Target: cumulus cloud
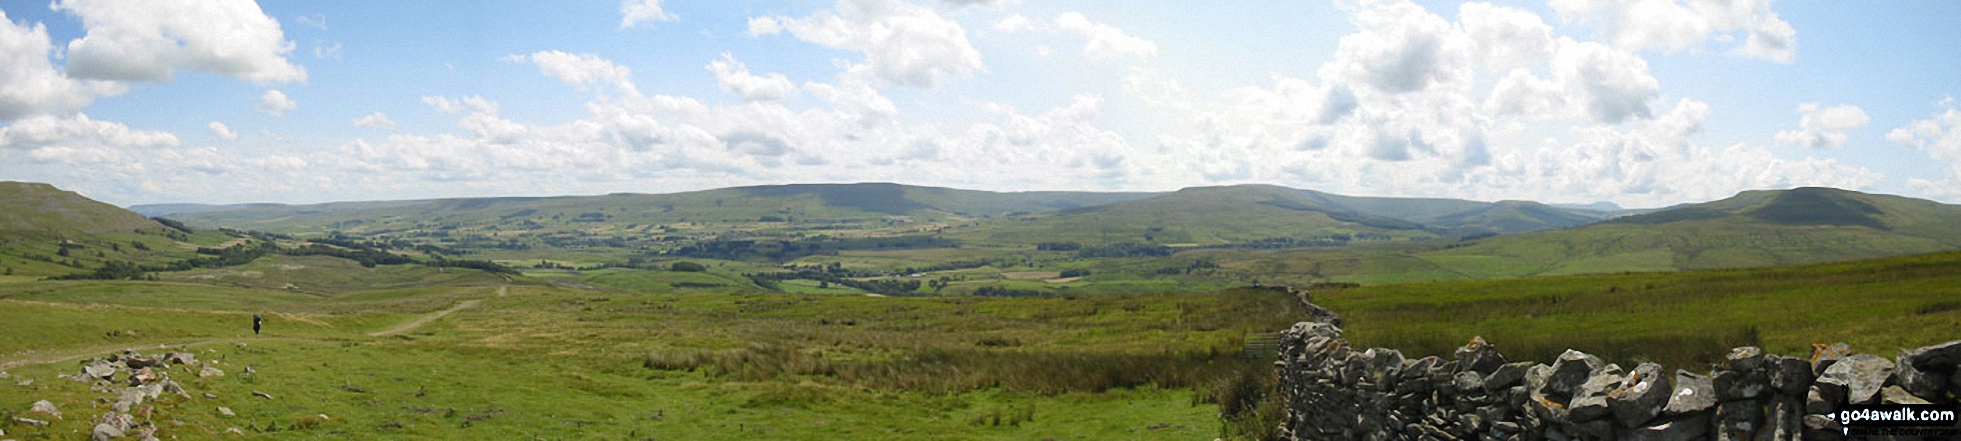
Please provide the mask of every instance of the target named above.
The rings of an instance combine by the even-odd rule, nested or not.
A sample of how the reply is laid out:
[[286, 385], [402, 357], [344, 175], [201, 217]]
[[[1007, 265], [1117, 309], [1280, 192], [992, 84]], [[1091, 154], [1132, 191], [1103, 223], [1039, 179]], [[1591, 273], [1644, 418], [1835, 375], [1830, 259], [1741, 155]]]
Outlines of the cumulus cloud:
[[134, 130], [119, 122], [94, 120], [85, 114], [77, 114], [69, 117], [61, 117], [42, 115], [19, 120], [6, 127], [0, 127], [0, 148], [19, 149], [36, 149], [80, 144], [124, 148], [137, 148], [179, 145], [176, 135], [166, 132]]
[[1353, 5], [1345, 5], [1359, 31], [1341, 38], [1333, 62], [1322, 65], [1320, 75], [1323, 79], [1359, 82], [1386, 93], [1399, 94], [1419, 91], [1436, 84], [1468, 81], [1471, 75], [1467, 40], [1452, 37], [1457, 34], [1456, 27], [1443, 18], [1407, 1], [1364, 1]]
[[1085, 57], [1092, 60], [1107, 60], [1126, 57], [1141, 59], [1148, 59], [1154, 56], [1158, 49], [1155, 43], [1126, 33], [1120, 29], [1106, 24], [1091, 21], [1079, 12], [1065, 12], [1057, 16], [1055, 23], [1057, 28], [1065, 32], [1080, 35], [1088, 40], [1083, 51]]
[[229, 142], [238, 142], [239, 135], [222, 122], [212, 121], [207, 126], [212, 133], [219, 139]]
[[1650, 74], [1646, 61], [1631, 53], [1593, 42], [1578, 42], [1568, 39], [1562, 39], [1552, 61], [1553, 72], [1566, 84], [1567, 92], [1595, 122], [1618, 123], [1634, 118], [1645, 118], [1651, 116], [1650, 103], [1660, 97], [1660, 83]]
[[67, 73], [75, 78], [124, 81], [171, 81], [178, 70], [205, 72], [245, 79], [264, 84], [306, 81], [306, 71], [285, 58], [295, 45], [286, 40], [278, 22], [267, 15], [252, 0], [188, 0], [142, 2], [134, 3], [104, 0], [60, 0], [51, 5], [53, 9], [70, 13], [81, 19], [86, 35], [67, 44]]
[[663, 0], [624, 0], [619, 9], [622, 18], [618, 28], [623, 29], [633, 27], [640, 22], [647, 21], [670, 22], [679, 20], [679, 17], [665, 11], [661, 4]]
[[861, 52], [880, 78], [898, 85], [930, 89], [947, 80], [971, 76], [984, 68], [981, 56], [968, 40], [965, 28], [957, 22], [943, 17], [932, 9], [898, 0], [841, 0], [835, 10], [820, 10], [806, 17], [758, 17], [750, 19], [748, 31], [753, 36], [773, 35], [786, 30], [800, 40], [827, 47]]
[[1808, 102], [1800, 105], [1797, 111], [1802, 115], [1799, 130], [1779, 131], [1774, 138], [1778, 144], [1794, 145], [1810, 148], [1836, 147], [1845, 145], [1848, 139], [1846, 131], [1863, 128], [1870, 122], [1870, 118], [1860, 107], [1853, 105], [1840, 105], [1822, 109], [1820, 103]]
[[629, 95], [635, 95], [639, 93], [632, 80], [631, 69], [618, 65], [609, 60], [588, 54], [571, 54], [554, 50], [537, 52], [527, 55], [510, 55], [505, 59], [519, 62], [528, 61], [536, 65], [546, 75], [566, 83], [583, 88], [595, 86], [612, 86]]
[[778, 73], [763, 75], [755, 75], [750, 72], [745, 64], [735, 59], [732, 54], [724, 53], [721, 58], [713, 61], [706, 67], [715, 77], [721, 88], [737, 95], [748, 101], [773, 101], [785, 98], [796, 91], [796, 85], [783, 75]]
[[[1951, 107], [1952, 101], [1943, 101], [1944, 111], [1925, 119], [1916, 119], [1905, 125], [1892, 130], [1885, 136], [1889, 140], [1903, 146], [1925, 151], [1931, 158], [1948, 163], [1952, 167], [1947, 183], [1961, 182], [1961, 111]], [[1950, 191], [1961, 187], [1947, 186]], [[1955, 196], [1961, 196], [1949, 193], [1950, 201]]]
[[105, 81], [77, 80], [67, 77], [51, 63], [49, 56], [54, 49], [44, 25], [37, 23], [32, 26], [17, 24], [7, 18], [5, 11], [0, 11], [0, 121], [8, 121], [39, 113], [65, 113], [77, 111], [91, 104], [96, 97], [118, 95], [126, 91], [126, 87], [118, 83]]
[[459, 112], [464, 110], [464, 104], [458, 101], [442, 96], [422, 96], [421, 102], [434, 108], [440, 112], [446, 114]]
[[398, 124], [384, 113], [378, 111], [371, 114], [361, 117], [353, 119], [352, 122], [355, 126], [387, 130], [396, 128]]
[[1009, 32], [1007, 33], [1030, 31], [1034, 29], [1035, 25], [1033, 21], [1027, 17], [1019, 14], [1014, 14], [997, 20], [992, 26], [992, 29], [1002, 32]]
[[277, 117], [283, 117], [285, 112], [297, 108], [297, 103], [289, 98], [282, 92], [276, 89], [266, 91], [268, 92], [262, 95], [259, 103], [255, 108], [261, 111]]
[[1770, 8], [1770, 0], [1706, 1], [1682, 0], [1550, 0], [1550, 4], [1560, 17], [1568, 22], [1588, 24], [1616, 47], [1628, 49], [1652, 48], [1670, 52], [1703, 48], [1711, 38], [1719, 40], [1734, 40], [1738, 33], [1746, 34], [1744, 44], [1731, 50], [1731, 54], [1786, 63], [1794, 56], [1796, 40], [1795, 30]]

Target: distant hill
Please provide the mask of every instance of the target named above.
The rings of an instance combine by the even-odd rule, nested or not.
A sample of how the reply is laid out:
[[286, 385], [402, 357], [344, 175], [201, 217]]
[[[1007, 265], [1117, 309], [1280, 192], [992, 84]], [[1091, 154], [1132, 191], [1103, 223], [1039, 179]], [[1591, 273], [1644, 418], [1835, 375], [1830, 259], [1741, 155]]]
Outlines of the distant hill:
[[186, 213], [192, 213], [240, 210], [263, 204], [229, 204], [223, 205], [182, 203], [184, 204], [147, 204], [133, 205], [126, 208], [131, 211], [147, 217], [161, 217]]
[[59, 189], [50, 184], [0, 181], [0, 231], [16, 233], [52, 233], [57, 234], [96, 233], [113, 231], [128, 232], [140, 229], [157, 229], [161, 225], [141, 215], [119, 207], [93, 200], [76, 193]]
[[987, 241], [1004, 242], [1022, 238], [1093, 243], [1223, 244], [1278, 239], [1315, 240], [1338, 238], [1344, 240], [1434, 238], [1544, 230], [1578, 225], [1600, 219], [1595, 213], [1557, 208], [1534, 202], [1509, 201], [1493, 203], [1452, 199], [1357, 197], [1267, 185], [1242, 185], [1219, 187], [1195, 187], [1148, 198], [1061, 211], [1018, 223], [1006, 223], [984, 233]]
[[30, 276], [47, 276], [85, 272], [111, 261], [158, 263], [188, 257], [197, 246], [215, 244], [225, 240], [223, 235], [209, 232], [187, 233], [170, 228], [134, 212], [43, 183], [0, 182], [0, 265], [13, 275]]
[[1470, 246], [1424, 254], [1424, 258], [1440, 267], [1463, 274], [1485, 276], [1513, 276], [1605, 272], [1751, 267], [1858, 259], [1961, 249], [1961, 206], [1925, 200], [1828, 188], [1800, 188], [1788, 190], [1746, 191], [1719, 201], [1685, 205], [1617, 218], [1574, 228], [1489, 238]]
[[896, 217], [935, 221], [1060, 210], [1149, 197], [1155, 193], [1041, 192], [993, 192], [879, 183], [807, 184], [740, 187], [666, 194], [621, 193], [596, 196], [475, 198], [402, 201], [348, 202], [308, 205], [254, 204], [236, 209], [179, 213], [175, 217], [195, 225], [224, 226], [283, 232], [400, 228], [439, 223], [487, 225], [512, 224], [537, 225], [643, 225], [689, 223], [738, 224], [764, 221], [812, 223], [864, 221]]

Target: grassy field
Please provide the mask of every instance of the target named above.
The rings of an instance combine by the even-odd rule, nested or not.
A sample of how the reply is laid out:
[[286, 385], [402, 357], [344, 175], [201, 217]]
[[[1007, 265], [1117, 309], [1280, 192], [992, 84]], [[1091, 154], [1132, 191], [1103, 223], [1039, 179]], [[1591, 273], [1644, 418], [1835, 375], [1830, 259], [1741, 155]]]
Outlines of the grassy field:
[[[1279, 331], [1302, 317], [1290, 297], [1269, 291], [1235, 290], [1206, 295], [1115, 295], [1073, 298], [878, 298], [855, 295], [686, 293], [659, 288], [675, 279], [624, 282], [600, 292], [519, 281], [510, 286], [470, 285], [430, 277], [360, 292], [300, 293], [198, 278], [207, 283], [18, 280], [0, 285], [0, 365], [11, 365], [0, 414], [19, 415], [35, 400], [49, 399], [69, 415], [44, 429], [0, 421], [9, 436], [27, 440], [85, 436], [93, 415], [106, 411], [86, 385], [56, 377], [77, 370], [76, 357], [107, 355], [123, 348], [194, 351], [230, 375], [200, 379], [187, 370], [171, 372], [192, 396], [166, 398], [151, 411], [163, 437], [213, 437], [234, 426], [253, 438], [324, 437], [698, 439], [1202, 439], [1251, 433], [1272, 425], [1272, 404], [1256, 389], [1268, 380], [1270, 361], [1237, 358], [1246, 333]], [[387, 338], [366, 335], [468, 301], [474, 306]], [[641, 271], [586, 274], [583, 279], [603, 284], [613, 278], [647, 276]], [[266, 334], [250, 335], [249, 314], [268, 315]], [[680, 273], [660, 277], [718, 278], [712, 273]], [[1222, 422], [1222, 401], [1238, 423]], [[213, 412], [220, 405], [236, 411], [230, 418]], [[399, 271], [435, 271], [409, 265]]]
[[1751, 269], [1544, 277], [1525, 279], [1413, 283], [1316, 290], [1314, 300], [1344, 316], [1349, 337], [1356, 345], [1393, 347], [1412, 355], [1447, 355], [1472, 336], [1483, 336], [1511, 357], [1549, 361], [1565, 348], [1577, 349], [1619, 361], [1650, 360], [1676, 367], [1697, 369], [1701, 363], [1717, 360], [1733, 346], [1758, 345], [1773, 353], [1808, 354], [1811, 343], [1850, 342], [1856, 350], [1891, 356], [1893, 351], [1949, 341], [1961, 335], [1961, 253], [1942, 253], [1847, 262]]

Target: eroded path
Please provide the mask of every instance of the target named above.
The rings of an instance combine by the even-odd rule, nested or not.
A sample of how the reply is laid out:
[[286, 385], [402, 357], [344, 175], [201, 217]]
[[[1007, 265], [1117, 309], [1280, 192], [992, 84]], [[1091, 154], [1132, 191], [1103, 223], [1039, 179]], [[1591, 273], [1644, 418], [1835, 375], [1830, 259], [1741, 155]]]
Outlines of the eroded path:
[[[429, 314], [398, 326], [379, 331], [368, 333], [368, 336], [379, 337], [392, 335], [410, 331], [464, 309], [475, 307], [481, 304], [483, 300], [466, 300], [448, 309]], [[499, 294], [503, 292], [502, 287]]]

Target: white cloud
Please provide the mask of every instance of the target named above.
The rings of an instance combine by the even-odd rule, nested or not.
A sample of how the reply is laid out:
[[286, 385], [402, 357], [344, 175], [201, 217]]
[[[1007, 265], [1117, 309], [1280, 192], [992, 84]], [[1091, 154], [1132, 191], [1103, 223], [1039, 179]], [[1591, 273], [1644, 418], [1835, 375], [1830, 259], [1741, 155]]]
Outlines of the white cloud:
[[623, 0], [619, 10], [622, 18], [618, 28], [623, 29], [632, 27], [641, 22], [646, 21], [671, 22], [679, 20], [679, 17], [665, 11], [661, 4], [663, 0]]
[[339, 60], [343, 58], [342, 53], [342, 44], [337, 42], [330, 45], [325, 45], [316, 43], [313, 48], [313, 53], [316, 58], [323, 59], [330, 59]]
[[294, 109], [298, 106], [296, 102], [290, 99], [282, 92], [276, 89], [268, 91], [262, 95], [259, 104], [255, 107], [261, 111], [272, 115], [276, 117], [283, 117], [286, 111]]
[[394, 120], [390, 119], [385, 113], [377, 111], [369, 115], [353, 119], [352, 122], [355, 126], [387, 130], [396, 128], [397, 124]]
[[1618, 123], [1651, 116], [1650, 103], [1660, 97], [1659, 82], [1650, 74], [1646, 61], [1631, 53], [1593, 42], [1579, 42], [1562, 38], [1552, 61], [1552, 72], [1565, 84], [1567, 95], [1585, 111], [1595, 122]]
[[67, 43], [67, 73], [75, 78], [127, 81], [166, 81], [174, 79], [176, 70], [206, 72], [246, 79], [263, 84], [305, 81], [306, 71], [285, 58], [295, 45], [286, 40], [278, 22], [265, 13], [251, 0], [190, 0], [139, 2], [135, 3], [105, 0], [60, 0], [50, 6], [81, 18], [86, 35]]
[[1770, 0], [1702, 1], [1692, 0], [1550, 0], [1550, 4], [1565, 21], [1592, 25], [1598, 34], [1620, 49], [1652, 48], [1671, 52], [1700, 49], [1711, 39], [1734, 40], [1737, 33], [1747, 34], [1744, 44], [1733, 49], [1731, 54], [1787, 63], [1795, 53], [1795, 30], [1770, 8]]
[[53, 46], [44, 26], [38, 23], [31, 26], [20, 25], [7, 18], [5, 11], [0, 11], [0, 121], [8, 121], [39, 113], [65, 113], [77, 111], [91, 104], [96, 97], [118, 95], [125, 91], [127, 87], [115, 82], [70, 79], [53, 66], [49, 58]]
[[1493, 6], [1486, 3], [1467, 3], [1459, 7], [1459, 24], [1463, 31], [1476, 46], [1476, 59], [1490, 71], [1504, 71], [1514, 69], [1527, 69], [1544, 61], [1553, 51], [1555, 44], [1552, 28], [1533, 13], [1515, 8]]
[[[1961, 182], [1961, 111], [1951, 107], [1952, 101], [1943, 100], [1944, 111], [1925, 119], [1917, 119], [1903, 126], [1893, 129], [1886, 135], [1887, 139], [1903, 146], [1925, 151], [1933, 159], [1948, 163], [1952, 167], [1946, 184]], [[1949, 186], [1950, 191], [1949, 200], [1959, 199], [1950, 193], [1959, 187]]]
[[930, 89], [949, 79], [971, 76], [984, 68], [980, 54], [968, 40], [965, 29], [957, 22], [944, 18], [931, 9], [897, 0], [840, 0], [836, 10], [820, 10], [804, 18], [776, 17], [760, 17], [749, 20], [749, 33], [754, 36], [772, 35], [786, 30], [799, 39], [822, 46], [862, 52], [879, 77], [898, 85]]
[[1388, 94], [1400, 94], [1423, 90], [1435, 84], [1467, 82], [1472, 74], [1470, 67], [1469, 40], [1455, 37], [1459, 35], [1455, 27], [1443, 18], [1408, 1], [1392, 2], [1365, 2], [1345, 6], [1358, 29], [1356, 33], [1342, 37], [1333, 61], [1321, 66], [1319, 76], [1325, 80], [1340, 81], [1357, 81]]
[[755, 75], [750, 72], [745, 64], [735, 59], [732, 54], [724, 53], [721, 58], [710, 62], [706, 69], [713, 73], [720, 87], [749, 101], [774, 101], [783, 99], [796, 91], [796, 85], [781, 73], [772, 73], [765, 75]]
[[121, 123], [91, 119], [85, 113], [67, 117], [61, 117], [42, 115], [19, 120], [6, 127], [0, 127], [0, 148], [17, 149], [35, 149], [79, 144], [123, 148], [140, 148], [178, 145], [179, 141], [176, 136], [167, 132], [133, 130]]
[[609, 60], [588, 54], [572, 54], [553, 50], [536, 52], [528, 55], [512, 55], [505, 58], [512, 61], [529, 61], [537, 65], [544, 74], [569, 84], [583, 88], [596, 85], [604, 86], [609, 85], [628, 95], [635, 95], [639, 93], [632, 79], [631, 69], [618, 65]]
[[1844, 132], [1862, 128], [1870, 123], [1870, 118], [1860, 107], [1852, 105], [1840, 105], [1822, 109], [1820, 103], [1809, 102], [1800, 104], [1797, 111], [1802, 115], [1799, 130], [1779, 131], [1774, 138], [1778, 144], [1796, 145], [1808, 148], [1838, 147], [1846, 144], [1848, 137]]
[[1019, 14], [1015, 14], [997, 20], [992, 26], [993, 30], [1010, 33], [1029, 31], [1034, 30], [1035, 26], [1033, 21], [1027, 17]]
[[211, 132], [218, 138], [228, 142], [238, 142], [239, 135], [222, 122], [212, 121], [207, 125]]
[[1085, 57], [1092, 60], [1106, 60], [1124, 57], [1133, 57], [1139, 59], [1148, 59], [1154, 56], [1158, 49], [1156, 43], [1130, 35], [1118, 28], [1106, 24], [1089, 21], [1083, 14], [1076, 12], [1066, 12], [1058, 15], [1055, 22], [1058, 29], [1085, 37], [1088, 40], [1083, 51]]
[[323, 31], [328, 29], [327, 19], [324, 14], [315, 13], [313, 14], [301, 15], [294, 18], [294, 23], [303, 26]]
[[463, 110], [464, 106], [461, 102], [442, 96], [422, 96], [421, 102], [434, 108], [443, 113], [455, 113]]

